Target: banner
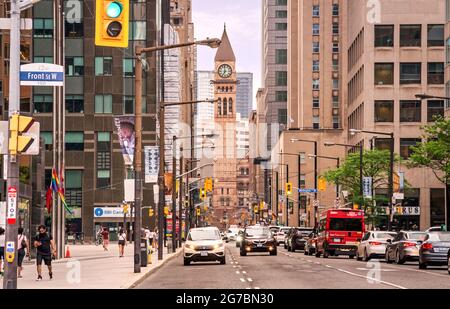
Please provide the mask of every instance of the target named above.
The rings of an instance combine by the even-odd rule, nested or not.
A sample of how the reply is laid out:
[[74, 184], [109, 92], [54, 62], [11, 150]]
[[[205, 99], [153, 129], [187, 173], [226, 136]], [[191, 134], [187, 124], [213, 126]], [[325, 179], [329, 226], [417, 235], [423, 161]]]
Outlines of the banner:
[[157, 183], [158, 181], [159, 167], [159, 147], [157, 146], [146, 146], [144, 147], [145, 175], [145, 183]]
[[135, 120], [133, 116], [120, 116], [114, 118], [114, 120], [118, 135], [121, 147], [125, 165], [129, 166], [133, 165], [134, 160], [135, 146]]

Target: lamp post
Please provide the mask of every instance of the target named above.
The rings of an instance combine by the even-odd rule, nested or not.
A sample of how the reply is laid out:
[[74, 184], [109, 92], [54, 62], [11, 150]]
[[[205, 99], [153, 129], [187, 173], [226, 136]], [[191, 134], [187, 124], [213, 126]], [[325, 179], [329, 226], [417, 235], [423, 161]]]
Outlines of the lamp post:
[[[315, 158], [321, 158], [325, 159], [334, 160], [337, 162], [336, 167], [339, 168], [340, 166], [340, 158], [338, 157], [322, 156], [310, 154], [308, 156], [310, 159]], [[339, 198], [339, 181], [336, 181], [336, 197]]]
[[365, 133], [376, 135], [380, 135], [389, 136], [390, 140], [390, 160], [389, 183], [389, 190], [388, 188], [389, 194], [388, 192], [389, 198], [389, 204], [390, 212], [388, 220], [388, 230], [391, 230], [392, 226], [393, 212], [393, 184], [394, 162], [394, 145], [395, 141], [394, 134], [393, 132], [389, 133], [385, 132], [375, 131], [362, 130], [350, 129], [350, 134]]
[[[291, 142], [294, 143], [298, 142], [313, 143], [314, 145], [314, 155], [318, 156], [318, 142], [316, 141], [293, 138], [292, 137]], [[317, 190], [318, 186], [318, 162], [317, 158], [318, 157], [314, 158], [314, 188]], [[314, 209], [314, 227], [317, 228], [318, 224], [318, 207], [317, 203]], [[317, 202], [318, 195], [317, 191], [313, 194], [315, 195], [315, 199]]]

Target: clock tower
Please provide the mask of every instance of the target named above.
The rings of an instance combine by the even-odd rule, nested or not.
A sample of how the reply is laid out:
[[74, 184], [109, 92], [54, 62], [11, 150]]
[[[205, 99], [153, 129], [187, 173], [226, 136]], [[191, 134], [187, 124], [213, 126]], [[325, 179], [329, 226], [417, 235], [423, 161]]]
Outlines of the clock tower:
[[216, 161], [214, 165], [214, 185], [213, 198], [214, 220], [217, 220], [216, 225], [224, 227], [238, 223], [237, 212], [238, 201], [237, 194], [237, 173], [236, 142], [236, 88], [237, 84], [236, 63], [236, 59], [225, 26], [219, 49], [215, 57], [215, 74], [213, 79], [215, 106], [214, 111], [215, 127], [216, 133], [220, 136], [215, 140], [216, 150], [215, 148]]

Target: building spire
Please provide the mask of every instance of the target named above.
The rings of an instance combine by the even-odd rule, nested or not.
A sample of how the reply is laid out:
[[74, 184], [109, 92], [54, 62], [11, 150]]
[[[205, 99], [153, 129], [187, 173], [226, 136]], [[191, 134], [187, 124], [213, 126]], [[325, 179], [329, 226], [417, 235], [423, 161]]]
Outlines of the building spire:
[[220, 48], [219, 46], [215, 59], [216, 62], [223, 62], [228, 61], [235, 62], [236, 60], [234, 52], [229, 39], [228, 36], [226, 28], [226, 23], [224, 23], [224, 31], [222, 36]]

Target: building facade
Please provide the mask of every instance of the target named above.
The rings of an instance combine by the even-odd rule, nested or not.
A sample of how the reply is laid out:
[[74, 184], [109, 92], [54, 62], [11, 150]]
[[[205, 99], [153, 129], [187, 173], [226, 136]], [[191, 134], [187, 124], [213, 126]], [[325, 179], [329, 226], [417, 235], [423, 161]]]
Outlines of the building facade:
[[253, 73], [245, 72], [238, 72], [237, 77], [238, 81], [236, 93], [236, 111], [240, 114], [242, 118], [248, 119], [253, 109]]

